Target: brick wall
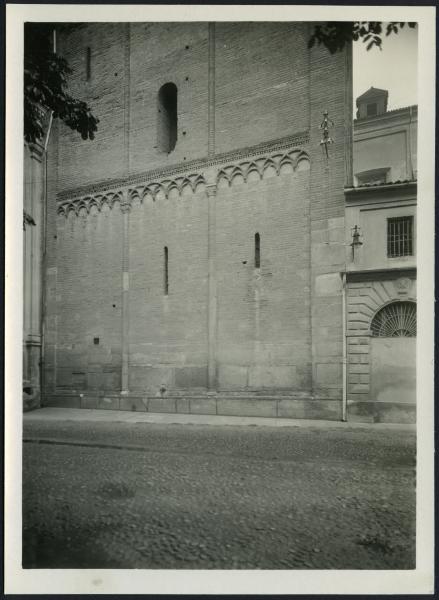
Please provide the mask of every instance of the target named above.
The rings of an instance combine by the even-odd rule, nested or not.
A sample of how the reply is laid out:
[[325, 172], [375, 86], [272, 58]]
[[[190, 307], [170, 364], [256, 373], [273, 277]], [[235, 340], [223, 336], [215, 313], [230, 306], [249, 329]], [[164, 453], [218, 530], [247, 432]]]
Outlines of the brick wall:
[[[71, 187], [113, 176], [121, 175], [125, 172], [124, 155], [124, 120], [125, 116], [124, 95], [124, 55], [125, 27], [117, 23], [74, 26], [62, 29], [58, 36], [58, 53], [67, 59], [73, 71], [72, 75], [69, 79], [69, 87], [72, 94], [88, 102], [100, 120], [99, 133], [93, 143], [87, 140], [82, 140], [80, 136], [63, 125], [60, 126], [58, 166], [59, 187]], [[91, 47], [91, 80], [86, 81], [86, 47]]]
[[[95, 206], [88, 216], [83, 207], [77, 216], [71, 211], [67, 219], [61, 216], [58, 220], [57, 234], [59, 241], [57, 252], [58, 267], [56, 288], [57, 316], [56, 365], [56, 387], [67, 389], [117, 389], [120, 385], [121, 345], [121, 220], [117, 206], [109, 207], [104, 205], [98, 216]], [[95, 338], [99, 338], [99, 343], [95, 343]]]
[[[215, 35], [214, 155], [206, 159], [212, 122], [212, 98], [208, 124], [208, 89], [214, 73], [208, 69], [209, 28], [206, 23], [180, 24], [107, 24], [80, 26], [60, 33], [60, 48], [75, 68], [71, 90], [90, 102], [101, 120], [97, 140], [85, 142], [62, 126], [53, 138], [50, 197], [47, 273], [47, 384], [53, 389], [121, 390], [122, 332], [128, 331], [129, 390], [206, 389], [212, 313], [217, 321], [215, 348], [217, 387], [222, 390], [283, 389], [336, 400], [341, 396], [342, 316], [340, 272], [344, 265], [344, 197], [345, 167], [350, 146], [346, 123], [350, 123], [350, 51], [332, 57], [322, 48], [307, 50], [309, 27], [305, 24], [217, 24]], [[175, 151], [165, 156], [156, 150], [157, 91], [167, 81], [175, 81], [179, 90], [178, 142]], [[215, 189], [215, 313], [211, 312], [208, 203], [206, 184]], [[325, 109], [335, 124], [329, 160], [321, 152], [319, 127]], [[164, 246], [169, 250], [169, 294], [164, 293]], [[254, 266], [254, 233], [261, 237], [261, 267]], [[91, 46], [91, 81], [85, 81], [85, 47]], [[131, 203], [129, 217], [121, 217], [120, 200]], [[127, 327], [122, 327], [123, 298], [128, 297]], [[125, 282], [121, 266], [127, 262], [129, 277]], [[124, 259], [124, 235], [129, 253]]]
[[[327, 51], [319, 46], [310, 51], [309, 73], [310, 81], [309, 101], [310, 105], [310, 146], [313, 150], [311, 163], [310, 184], [311, 209], [310, 216], [311, 240], [311, 323], [313, 375], [313, 389], [316, 394], [342, 398], [342, 308], [340, 272], [344, 270], [345, 260], [344, 237], [344, 203], [343, 188], [349, 179], [352, 147], [351, 117], [352, 113], [352, 81], [351, 48], [329, 57]], [[320, 144], [322, 132], [319, 128], [325, 109], [334, 125], [329, 131], [334, 143], [328, 147], [328, 158]]]
[[[217, 270], [218, 292], [218, 353], [219, 383], [221, 388], [277, 388], [310, 389], [310, 359], [309, 219], [309, 170], [275, 173], [275, 169], [268, 164], [260, 181], [257, 175], [246, 182], [238, 177], [234, 178], [230, 187], [219, 187], [217, 202], [217, 254], [219, 258]], [[260, 233], [260, 269], [255, 269], [255, 233]]]
[[[89, 102], [100, 121], [98, 134], [93, 144], [61, 125], [59, 168], [61, 186], [68, 188], [108, 178], [192, 160], [207, 155], [208, 23], [135, 23], [129, 24], [103, 23], [62, 28], [59, 34], [58, 50], [70, 63], [73, 73], [69, 80], [72, 93]], [[306, 48], [309, 31], [308, 25], [295, 23], [217, 23], [215, 29], [215, 150], [220, 153], [303, 131], [310, 126], [310, 84], [315, 85], [308, 75], [310, 55]], [[178, 87], [178, 141], [175, 150], [168, 155], [157, 151], [157, 95], [161, 85], [172, 80]], [[328, 82], [326, 56], [320, 63], [319, 78]], [[86, 64], [87, 46], [91, 54], [91, 78], [86, 80]], [[338, 73], [341, 61], [330, 58], [336, 64], [328, 71]], [[326, 101], [333, 92], [322, 86]], [[317, 121], [322, 116], [319, 103]], [[100, 155], [98, 165], [94, 157]]]
[[265, 139], [273, 139], [305, 130], [309, 125], [309, 113], [308, 94], [309, 88], [307, 40], [307, 27], [302, 24], [288, 23], [217, 23], [216, 28], [216, 74], [216, 130], [215, 143], [217, 152], [225, 152], [232, 149], [256, 144]]
[[[158, 390], [162, 384], [167, 388], [189, 388], [206, 387], [207, 343], [207, 211], [205, 192], [201, 189], [195, 194], [185, 189], [181, 195], [175, 191], [166, 198], [158, 196], [154, 202], [148, 195], [144, 200], [135, 200], [130, 215], [130, 381], [130, 390]], [[164, 286], [164, 246], [168, 247], [168, 278], [169, 288], [166, 296]]]

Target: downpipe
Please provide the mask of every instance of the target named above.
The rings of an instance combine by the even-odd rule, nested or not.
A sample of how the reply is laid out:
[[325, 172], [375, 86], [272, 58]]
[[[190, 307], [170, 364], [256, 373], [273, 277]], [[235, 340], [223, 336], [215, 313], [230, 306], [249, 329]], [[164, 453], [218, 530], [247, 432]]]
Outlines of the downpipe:
[[[47, 235], [47, 223], [48, 187], [47, 183], [48, 173], [48, 146], [53, 120], [53, 110], [50, 113], [49, 123], [44, 145], [44, 186], [43, 201], [42, 246], [41, 269], [41, 310], [40, 333], [41, 344], [40, 355], [40, 405], [42, 407], [45, 390], [44, 371], [45, 373], [45, 323], [46, 313], [45, 309], [46, 291], [46, 279], [45, 275], [46, 267]], [[52, 49], [54, 54], [56, 54], [56, 29], [54, 28], [52, 32]]]
[[43, 406], [43, 401], [45, 390], [44, 371], [45, 373], [45, 321], [46, 313], [45, 309], [46, 291], [46, 279], [45, 275], [46, 267], [47, 235], [47, 221], [48, 187], [47, 183], [48, 171], [48, 146], [53, 120], [53, 113], [51, 111], [47, 133], [44, 146], [44, 184], [43, 207], [42, 232], [42, 247], [41, 270], [41, 311], [40, 334], [41, 343], [40, 358], [40, 406]]
[[342, 421], [347, 422], [347, 334], [346, 317], [347, 313], [346, 306], [346, 271], [342, 275], [342, 342], [343, 346], [342, 363]]

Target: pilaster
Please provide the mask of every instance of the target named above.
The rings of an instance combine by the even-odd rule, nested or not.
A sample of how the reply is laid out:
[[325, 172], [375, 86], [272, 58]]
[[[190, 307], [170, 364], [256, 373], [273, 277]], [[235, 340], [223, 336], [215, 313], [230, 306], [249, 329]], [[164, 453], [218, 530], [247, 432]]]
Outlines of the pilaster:
[[215, 390], [217, 385], [217, 371], [216, 356], [217, 334], [217, 297], [216, 274], [216, 200], [217, 186], [213, 183], [209, 183], [206, 188], [208, 199], [208, 386], [211, 391]]
[[129, 173], [130, 169], [130, 131], [131, 109], [131, 66], [130, 62], [131, 50], [131, 24], [126, 22], [125, 27], [124, 61], [124, 128], [123, 132], [124, 138], [124, 165], [126, 173]]
[[213, 22], [208, 24], [208, 156], [212, 158], [215, 154], [215, 23]]
[[346, 80], [345, 91], [345, 158], [345, 187], [353, 187], [353, 125], [353, 79], [352, 44], [348, 44], [345, 50], [345, 76]]
[[127, 196], [126, 190], [123, 195], [123, 199], [121, 205], [121, 210], [123, 218], [122, 262], [122, 362], [121, 383], [122, 393], [128, 393], [129, 389], [129, 221], [131, 206]]

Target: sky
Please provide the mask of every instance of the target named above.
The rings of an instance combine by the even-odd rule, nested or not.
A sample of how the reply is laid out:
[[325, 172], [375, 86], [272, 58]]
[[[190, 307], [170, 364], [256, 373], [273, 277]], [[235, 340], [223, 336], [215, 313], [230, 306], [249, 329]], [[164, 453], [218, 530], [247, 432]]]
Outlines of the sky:
[[388, 110], [409, 106], [417, 103], [417, 28], [411, 30], [407, 25], [397, 34], [390, 34], [387, 38], [384, 33], [381, 52], [377, 47], [373, 47], [367, 52], [365, 44], [359, 41], [353, 44], [353, 79], [354, 111], [355, 113], [355, 99], [370, 88], [371, 86], [383, 89], [389, 90]]

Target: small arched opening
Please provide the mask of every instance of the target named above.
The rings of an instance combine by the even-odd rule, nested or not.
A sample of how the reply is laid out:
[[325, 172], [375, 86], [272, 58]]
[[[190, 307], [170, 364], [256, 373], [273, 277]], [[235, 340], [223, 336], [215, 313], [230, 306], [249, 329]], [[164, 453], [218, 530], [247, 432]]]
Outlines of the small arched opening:
[[174, 83], [170, 82], [163, 85], [160, 89], [158, 95], [157, 135], [157, 144], [159, 151], [168, 153], [172, 152], [175, 148], [177, 140], [177, 122], [178, 118], [177, 101], [178, 92], [177, 87]]

